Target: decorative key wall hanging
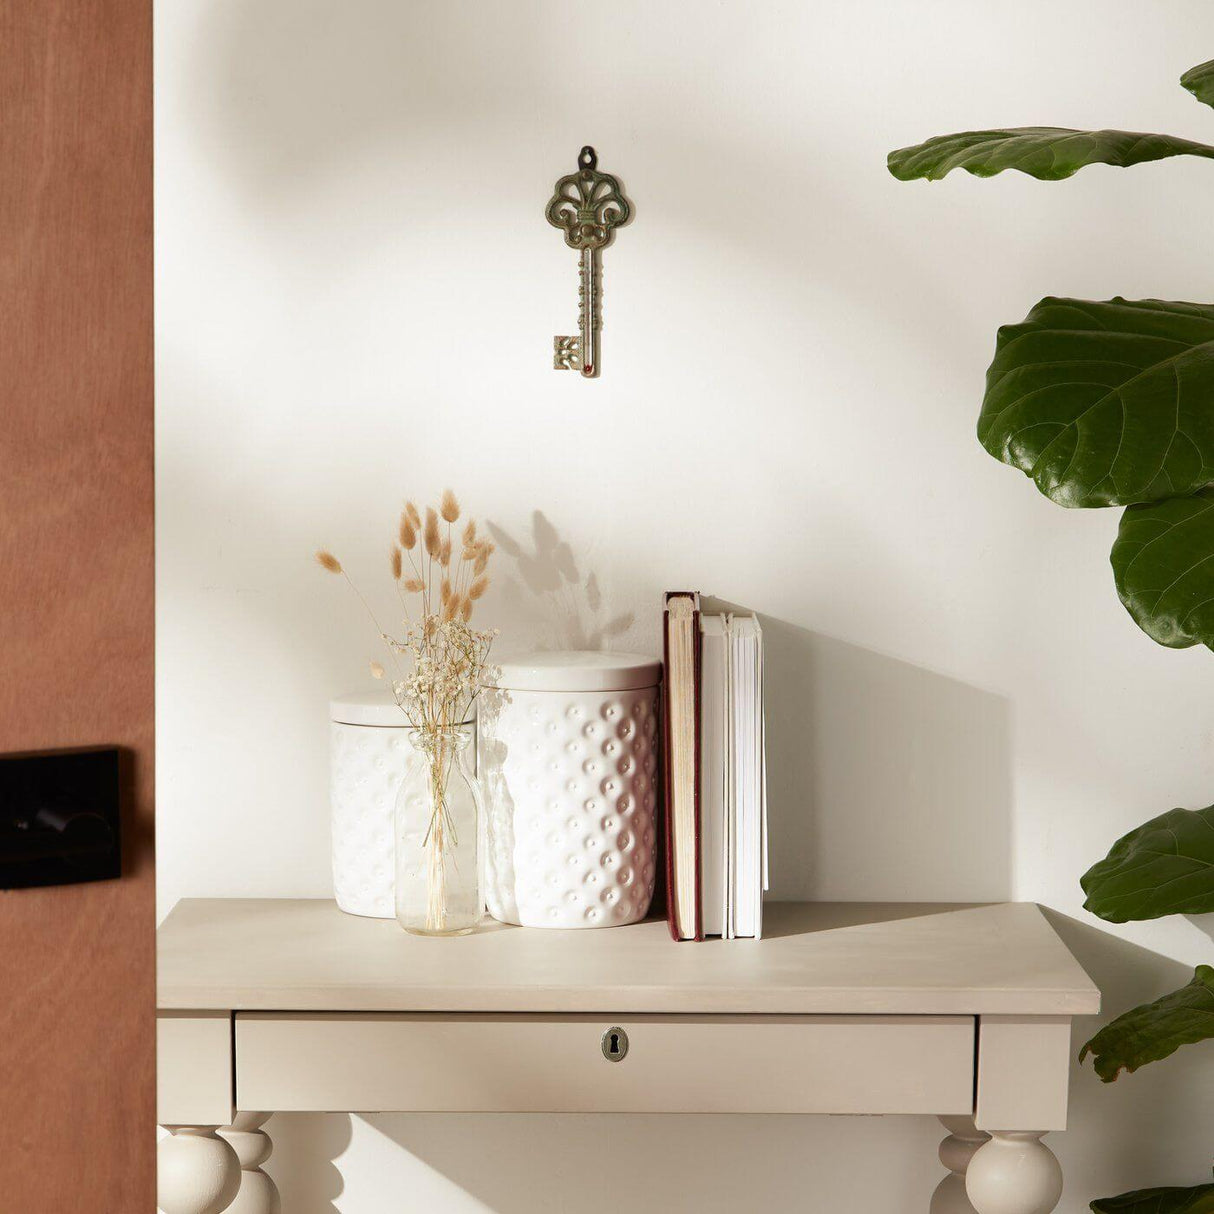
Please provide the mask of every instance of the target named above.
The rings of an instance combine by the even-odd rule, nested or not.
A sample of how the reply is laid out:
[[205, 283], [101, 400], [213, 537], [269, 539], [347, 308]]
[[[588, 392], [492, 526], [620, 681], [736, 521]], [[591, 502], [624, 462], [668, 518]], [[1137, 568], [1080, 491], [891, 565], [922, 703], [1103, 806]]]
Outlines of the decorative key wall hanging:
[[600, 298], [601, 250], [611, 243], [615, 228], [625, 224], [631, 217], [632, 209], [615, 177], [597, 171], [597, 156], [593, 147], [584, 145], [578, 156], [578, 172], [560, 178], [546, 209], [546, 217], [552, 225], [563, 230], [566, 244], [580, 252], [579, 279], [579, 333], [575, 336], [555, 336], [554, 341], [554, 369], [579, 369], [584, 377], [596, 377], [600, 369], [601, 302]]

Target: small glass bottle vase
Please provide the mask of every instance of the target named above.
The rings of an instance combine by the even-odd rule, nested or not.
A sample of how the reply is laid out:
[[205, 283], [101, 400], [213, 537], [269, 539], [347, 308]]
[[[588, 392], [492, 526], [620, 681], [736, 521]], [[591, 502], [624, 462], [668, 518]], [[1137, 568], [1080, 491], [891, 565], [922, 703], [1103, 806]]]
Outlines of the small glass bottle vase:
[[425, 935], [459, 935], [473, 931], [481, 919], [483, 907], [478, 864], [478, 824], [481, 807], [480, 790], [470, 768], [475, 725], [468, 724], [430, 730], [421, 728], [408, 731], [414, 748], [397, 795], [395, 813], [395, 908], [398, 921], [407, 932]]

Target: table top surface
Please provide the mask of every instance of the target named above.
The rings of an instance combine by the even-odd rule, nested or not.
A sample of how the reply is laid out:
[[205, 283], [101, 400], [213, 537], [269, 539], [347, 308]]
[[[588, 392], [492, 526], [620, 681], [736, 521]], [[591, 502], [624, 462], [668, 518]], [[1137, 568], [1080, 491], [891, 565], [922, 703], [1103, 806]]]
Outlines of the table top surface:
[[764, 939], [674, 944], [663, 920], [594, 931], [523, 929], [487, 921], [484, 929], [464, 937], [437, 939], [408, 935], [393, 921], [349, 916], [329, 900], [191, 899], [179, 901], [158, 932], [158, 1004], [161, 1009], [323, 1011], [735, 1014], [1072, 1015], [1098, 1012], [1101, 995], [1034, 903], [961, 906], [950, 904], [770, 903], [765, 906]]

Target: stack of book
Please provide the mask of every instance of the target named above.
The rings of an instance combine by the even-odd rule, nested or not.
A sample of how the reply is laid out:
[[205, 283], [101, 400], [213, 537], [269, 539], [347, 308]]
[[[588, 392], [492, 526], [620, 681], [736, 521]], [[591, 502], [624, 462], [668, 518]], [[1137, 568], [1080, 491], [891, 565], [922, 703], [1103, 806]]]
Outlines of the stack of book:
[[664, 641], [666, 664], [665, 758], [668, 919], [673, 939], [762, 937], [762, 891], [767, 888], [767, 807], [762, 680], [762, 632], [754, 615], [702, 612], [698, 593], [673, 592], [665, 596]]

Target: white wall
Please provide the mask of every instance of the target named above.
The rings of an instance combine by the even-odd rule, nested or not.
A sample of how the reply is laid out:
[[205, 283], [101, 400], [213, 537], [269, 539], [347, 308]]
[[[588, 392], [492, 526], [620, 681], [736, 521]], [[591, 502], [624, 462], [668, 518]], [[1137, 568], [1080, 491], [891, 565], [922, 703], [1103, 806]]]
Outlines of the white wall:
[[[185, 895], [327, 895], [326, 698], [360, 683], [373, 642], [352, 602], [309, 562], [319, 542], [333, 546], [366, 586], [384, 590], [384, 546], [402, 496], [453, 487], [515, 542], [487, 608], [514, 644], [604, 637], [616, 648], [656, 648], [660, 590], [692, 583], [765, 612], [771, 644], [776, 893], [814, 898], [1033, 899], [1047, 904], [1116, 1011], [1185, 979], [1185, 967], [1212, 954], [1207, 927], [1182, 920], [1113, 931], [1082, 913], [1077, 877], [1117, 835], [1165, 807], [1207, 803], [1214, 764], [1208, 654], [1156, 649], [1118, 606], [1106, 561], [1117, 512], [1062, 512], [980, 451], [972, 432], [995, 329], [1047, 293], [1212, 298], [1214, 165], [1198, 160], [1089, 171], [1059, 186], [1008, 176], [900, 185], [885, 173], [885, 151], [949, 129], [1016, 123], [1119, 126], [1214, 139], [1214, 117], [1175, 84], [1180, 71], [1214, 54], [1214, 16], [1196, 0], [1150, 6], [1121, 0], [720, 2], [177, 0], [157, 5], [158, 409], [158, 853], [162, 913]], [[567, 1210], [664, 1209], [922, 1212], [938, 1176], [935, 1122], [875, 1121], [276, 1117], [274, 1166], [291, 1214], [371, 1214], [388, 1208], [514, 1214]], [[1192, 1050], [1108, 1089], [1075, 1072], [1072, 1130], [1054, 1143], [1070, 1176], [1064, 1214], [1123, 1187], [1208, 1179], [1210, 1054]], [[625, 182], [637, 215], [605, 257], [604, 377], [595, 383], [550, 370], [550, 338], [575, 324], [575, 258], [541, 214], [554, 182], [587, 141]], [[601, 1183], [606, 1154], [635, 1160], [618, 1183]], [[557, 545], [568, 544], [578, 580], [561, 581]]]

